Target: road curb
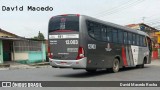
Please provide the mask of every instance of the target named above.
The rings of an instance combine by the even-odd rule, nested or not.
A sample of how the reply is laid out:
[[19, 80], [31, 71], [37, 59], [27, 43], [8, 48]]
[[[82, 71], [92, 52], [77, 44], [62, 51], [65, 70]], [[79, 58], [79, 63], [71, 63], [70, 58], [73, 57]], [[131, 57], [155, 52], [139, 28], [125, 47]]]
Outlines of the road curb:
[[27, 69], [37, 68], [41, 68], [45, 67], [43, 68], [51, 66], [49, 64], [49, 62], [41, 62], [41, 63], [27, 64], [16, 64], [18, 65], [10, 64], [0, 64], [0, 70], [9, 70], [22, 69]]
[[10, 64], [0, 64], [0, 68], [5, 68], [10, 67]]
[[47, 62], [42, 62], [40, 63], [28, 64], [30, 66], [38, 66], [49, 65], [51, 63]]

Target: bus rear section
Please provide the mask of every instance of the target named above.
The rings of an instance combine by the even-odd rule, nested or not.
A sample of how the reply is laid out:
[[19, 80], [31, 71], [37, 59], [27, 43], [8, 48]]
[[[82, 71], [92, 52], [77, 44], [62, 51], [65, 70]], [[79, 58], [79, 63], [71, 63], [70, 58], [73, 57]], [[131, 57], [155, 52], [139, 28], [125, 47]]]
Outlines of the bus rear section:
[[53, 17], [52, 17], [49, 22], [49, 31], [48, 35], [49, 41], [49, 56], [50, 64], [52, 67], [59, 68], [86, 68], [86, 63], [87, 59], [84, 54], [84, 49], [80, 43], [80, 36], [79, 21], [80, 16], [78, 15], [61, 15]]

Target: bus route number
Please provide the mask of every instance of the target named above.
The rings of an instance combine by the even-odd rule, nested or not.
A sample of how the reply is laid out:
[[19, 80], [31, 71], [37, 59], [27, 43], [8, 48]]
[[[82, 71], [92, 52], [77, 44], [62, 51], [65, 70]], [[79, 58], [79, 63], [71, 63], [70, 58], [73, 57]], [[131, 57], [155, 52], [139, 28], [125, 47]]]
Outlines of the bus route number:
[[78, 40], [67, 40], [65, 41], [67, 45], [72, 44], [78, 44]]
[[96, 44], [88, 44], [88, 49], [96, 49]]

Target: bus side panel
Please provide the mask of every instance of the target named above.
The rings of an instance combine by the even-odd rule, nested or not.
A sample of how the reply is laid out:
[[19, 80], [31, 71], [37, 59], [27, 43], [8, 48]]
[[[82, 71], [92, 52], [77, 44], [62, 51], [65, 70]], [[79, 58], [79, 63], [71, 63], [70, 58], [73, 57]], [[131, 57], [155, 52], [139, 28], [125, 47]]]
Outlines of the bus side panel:
[[[147, 57], [147, 60], [149, 57], [149, 51], [147, 47], [133, 46], [132, 44], [131, 48], [132, 48], [134, 62], [134, 65], [139, 65], [143, 63], [144, 57]], [[148, 63], [148, 59], [147, 61]]]
[[87, 68], [103, 68], [110, 67], [112, 66], [111, 62], [112, 64], [113, 56], [114, 56], [112, 51], [109, 52], [111, 53], [106, 53], [105, 48], [107, 44], [108, 43], [96, 41], [93, 39], [89, 37], [88, 38], [88, 51], [87, 49], [88, 53], [87, 56], [89, 62], [90, 60], [90, 63], [87, 63]]
[[[134, 62], [135, 64], [132, 51], [131, 46], [132, 45], [126, 45], [125, 48], [126, 60], [126, 64], [123, 65], [126, 66], [134, 66]], [[123, 61], [124, 61], [124, 60], [123, 59]]]
[[[116, 44], [104, 42], [97, 41], [89, 37], [87, 38], [89, 38], [88, 41], [88, 52], [87, 56], [88, 60], [92, 61], [91, 62], [87, 64], [87, 68], [110, 68], [114, 65], [112, 64], [114, 59], [115, 57], [116, 59], [116, 57], [120, 59], [120, 66], [124, 65], [123, 64], [122, 59], [121, 61], [122, 49], [120, 44]], [[94, 48], [95, 47], [97, 48]]]
[[139, 56], [140, 60], [139, 60], [138, 64], [143, 64], [144, 58], [144, 57], [149, 56], [149, 51], [147, 47], [140, 47], [140, 52], [141, 54]]
[[[136, 66], [133, 64], [135, 64], [134, 60], [135, 56], [132, 50], [132, 49], [131, 45], [123, 45], [122, 48], [122, 55], [121, 53], [122, 57], [123, 66], [131, 67], [132, 66]], [[137, 54], [136, 53], [136, 55], [137, 55]]]
[[[87, 68], [91, 69], [92, 68], [96, 69], [97, 68], [111, 68], [113, 65], [112, 64], [115, 57], [118, 56], [120, 59], [120, 66], [123, 66], [123, 61], [121, 56], [122, 54], [122, 45], [120, 44], [113, 44], [111, 43], [98, 41], [94, 39], [89, 36], [86, 23], [86, 19], [82, 16], [81, 18], [80, 16], [80, 34], [81, 32], [80, 37], [81, 37], [80, 40], [80, 46], [83, 46], [85, 50], [85, 55], [87, 58]], [[110, 49], [112, 50], [107, 50]]]
[[130, 50], [128, 51], [130, 58], [129, 57], [130, 60], [130, 66], [134, 66], [134, 62], [132, 49], [130, 44], [128, 49]]

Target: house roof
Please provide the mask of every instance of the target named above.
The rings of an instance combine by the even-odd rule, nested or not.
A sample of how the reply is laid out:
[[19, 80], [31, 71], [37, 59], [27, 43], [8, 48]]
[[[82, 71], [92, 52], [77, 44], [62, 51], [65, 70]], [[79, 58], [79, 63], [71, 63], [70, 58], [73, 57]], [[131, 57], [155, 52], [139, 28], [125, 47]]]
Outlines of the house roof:
[[143, 23], [139, 23], [137, 24], [130, 24], [125, 26], [129, 27], [133, 27], [138, 25], [142, 25], [149, 28], [153, 31], [159, 31], [156, 29], [155, 28]]
[[12, 38], [14, 37], [0, 37], [0, 40], [9, 40], [13, 41], [20, 40], [25, 40], [25, 38], [18, 37]]
[[160, 31], [155, 28], [143, 23], [141, 23], [138, 25], [142, 25], [151, 29], [154, 31]]
[[0, 32], [2, 32], [6, 34], [13, 35], [11, 36], [19, 37], [19, 36], [10, 32], [4, 30], [0, 28]]
[[139, 24], [130, 24], [128, 25], [125, 26], [132, 27], [137, 26]]

